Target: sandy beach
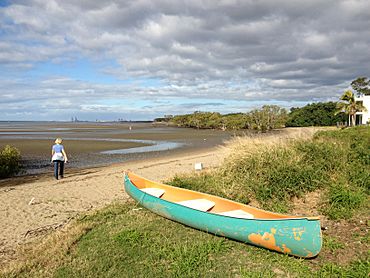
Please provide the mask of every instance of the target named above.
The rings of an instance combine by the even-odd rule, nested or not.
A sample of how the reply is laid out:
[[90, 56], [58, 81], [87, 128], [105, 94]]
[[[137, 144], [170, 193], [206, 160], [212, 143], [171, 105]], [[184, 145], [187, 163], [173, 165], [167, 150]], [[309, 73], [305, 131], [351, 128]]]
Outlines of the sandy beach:
[[[123, 188], [123, 176], [125, 171], [130, 170], [149, 179], [157, 181], [165, 181], [178, 174], [195, 172], [195, 163], [202, 163], [205, 170], [219, 166], [230, 153], [232, 149], [229, 144], [214, 147], [172, 154], [155, 158], [113, 164], [109, 166], [83, 169], [71, 169], [67, 167], [64, 180], [54, 180], [51, 167], [50, 172], [37, 175], [29, 175], [0, 181], [0, 202], [1, 206], [0, 215], [1, 226], [0, 233], [0, 265], [7, 262], [16, 256], [17, 247], [26, 243], [34, 241], [43, 237], [52, 231], [63, 227], [77, 216], [91, 210], [100, 208], [115, 201], [125, 201], [128, 197]], [[278, 140], [287, 140], [301, 137], [310, 138], [319, 128], [294, 128], [292, 129], [285, 129], [278, 133], [265, 134], [249, 137], [244, 137], [252, 143], [255, 139], [269, 142], [273, 139]]]
[[44, 236], [53, 230], [61, 228], [78, 215], [93, 209], [97, 209], [117, 200], [123, 200], [128, 198], [123, 188], [123, 172], [129, 169], [152, 180], [162, 181], [180, 173], [188, 173], [194, 171], [194, 164], [198, 162], [203, 163], [204, 169], [215, 167], [221, 163], [227, 152], [225, 148], [217, 147], [211, 149], [168, 156], [161, 158], [116, 164], [105, 167], [68, 171], [68, 165], [64, 180], [55, 180], [52, 176], [52, 172], [38, 176], [28, 176], [0, 181], [0, 201], [1, 205], [0, 216], [1, 225], [0, 234], [0, 263], [4, 263], [13, 257], [18, 246]]

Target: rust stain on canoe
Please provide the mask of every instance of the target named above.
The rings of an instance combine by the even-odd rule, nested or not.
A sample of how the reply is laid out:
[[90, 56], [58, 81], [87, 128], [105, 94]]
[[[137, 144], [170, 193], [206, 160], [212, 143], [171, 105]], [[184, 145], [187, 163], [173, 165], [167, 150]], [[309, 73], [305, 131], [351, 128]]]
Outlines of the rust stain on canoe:
[[306, 249], [305, 249], [307, 253], [307, 257], [313, 257], [313, 253], [310, 251]]
[[291, 253], [291, 249], [290, 249], [284, 244], [282, 244], [282, 248], [276, 245], [276, 241], [274, 236], [276, 232], [276, 228], [271, 228], [271, 233], [266, 232], [262, 235], [253, 233], [248, 236], [248, 239], [254, 244], [270, 249], [280, 252], [287, 253]]

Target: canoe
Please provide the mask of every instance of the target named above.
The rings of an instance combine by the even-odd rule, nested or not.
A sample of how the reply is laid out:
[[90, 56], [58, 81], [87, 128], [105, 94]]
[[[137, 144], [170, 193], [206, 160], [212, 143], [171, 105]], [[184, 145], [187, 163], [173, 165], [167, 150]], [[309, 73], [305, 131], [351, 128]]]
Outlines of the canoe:
[[127, 193], [142, 206], [155, 213], [164, 217], [203, 231], [279, 252], [305, 258], [315, 257], [320, 251], [322, 246], [322, 238], [320, 221], [318, 217], [291, 216], [270, 212], [216, 196], [163, 184], [143, 178], [131, 172], [126, 172], [124, 179], [124, 185]]

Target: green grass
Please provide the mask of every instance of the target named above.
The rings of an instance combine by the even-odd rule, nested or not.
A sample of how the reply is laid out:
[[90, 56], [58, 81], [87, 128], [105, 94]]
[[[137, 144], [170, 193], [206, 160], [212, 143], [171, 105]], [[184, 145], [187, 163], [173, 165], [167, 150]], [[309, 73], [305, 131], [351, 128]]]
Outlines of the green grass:
[[323, 247], [329, 250], [333, 253], [337, 250], [342, 249], [344, 249], [345, 245], [337, 239], [333, 237], [327, 236], [323, 238]]
[[345, 187], [340, 185], [337, 185], [330, 188], [328, 194], [328, 204], [324, 207], [323, 211], [329, 218], [334, 220], [339, 219], [348, 219], [352, 217], [354, 212], [356, 211], [364, 205], [367, 199], [367, 195], [363, 189], [354, 187], [354, 188]]
[[[134, 203], [112, 205], [89, 216], [79, 219], [74, 225], [88, 226], [76, 240], [71, 242], [62, 254], [49, 253], [46, 261], [39, 261], [33, 252], [33, 259], [28, 258], [28, 264], [23, 264], [22, 271], [14, 269], [12, 273], [3, 276], [14, 277], [289, 277], [332, 277], [336, 275], [343, 277], [350, 273], [354, 277], [362, 277], [369, 269], [368, 257], [345, 266], [340, 266], [334, 262], [306, 260], [284, 255], [242, 243], [211, 235], [182, 225], [158, 216], [144, 209], [137, 211]], [[342, 248], [343, 244], [333, 238], [325, 241], [324, 245], [334, 251]], [[48, 248], [47, 241], [42, 249]]]
[[315, 275], [317, 277], [339, 277], [344, 278], [351, 277], [355, 278], [360, 277], [364, 277], [362, 278], [368, 277], [368, 276], [370, 272], [370, 262], [369, 258], [365, 258], [365, 259], [355, 261], [348, 266], [346, 267], [341, 266], [337, 264], [329, 263], [325, 264]]
[[159, 277], [191, 277], [215, 267], [212, 258], [217, 255], [225, 256], [229, 247], [225, 240], [205, 234], [161, 218], [144, 210], [129, 214], [132, 207], [116, 208], [125, 211], [124, 215], [115, 214], [115, 219], [111, 219], [89, 233], [82, 238], [76, 251], [71, 265], [61, 267], [56, 271], [57, 277], [83, 276], [87, 277], [106, 276], [109, 271], [115, 270], [111, 277], [116, 277], [117, 273], [124, 273], [124, 277], [137, 277], [138, 273], [142, 277], [147, 277], [153, 275]]
[[364, 207], [370, 191], [370, 127], [359, 127], [355, 128], [318, 133], [313, 140], [298, 141], [266, 147], [262, 145], [253, 147], [240, 145], [235, 147], [235, 152], [225, 163], [221, 168], [210, 173], [188, 176], [178, 176], [169, 183], [175, 186], [184, 187], [221, 196], [248, 204], [252, 199], [258, 201], [261, 207], [278, 212], [287, 212], [291, 209], [291, 197], [301, 197], [310, 192], [317, 190], [324, 190], [328, 193], [323, 203], [322, 211], [331, 219], [348, 219], [358, 210]]

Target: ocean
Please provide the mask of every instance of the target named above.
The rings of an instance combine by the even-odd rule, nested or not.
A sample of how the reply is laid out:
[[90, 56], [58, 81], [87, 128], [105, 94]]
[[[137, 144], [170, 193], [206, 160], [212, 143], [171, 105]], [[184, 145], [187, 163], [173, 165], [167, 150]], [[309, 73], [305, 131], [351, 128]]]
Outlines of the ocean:
[[17, 148], [21, 152], [24, 169], [23, 174], [33, 174], [51, 171], [51, 148], [56, 138], [61, 138], [69, 159], [68, 168], [84, 168], [102, 166], [132, 160], [140, 160], [183, 152], [187, 152], [210, 148], [222, 144], [227, 140], [240, 133], [216, 130], [201, 130], [172, 127], [164, 125], [157, 125], [147, 122], [31, 122], [11, 122], [1, 121], [0, 126], [0, 150], [6, 145], [11, 145]]

